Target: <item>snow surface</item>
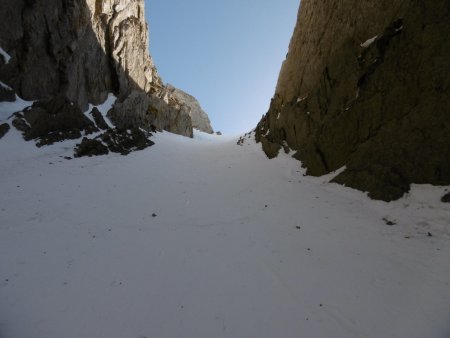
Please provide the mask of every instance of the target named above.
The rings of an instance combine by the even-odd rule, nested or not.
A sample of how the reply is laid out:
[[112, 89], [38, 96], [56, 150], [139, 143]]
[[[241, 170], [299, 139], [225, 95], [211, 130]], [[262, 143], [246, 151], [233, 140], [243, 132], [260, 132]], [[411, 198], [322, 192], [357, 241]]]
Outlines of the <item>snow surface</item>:
[[[0, 122], [4, 123], [5, 121], [6, 120], [10, 118], [12, 114], [23, 111], [26, 108], [32, 105], [34, 101], [26, 101], [22, 99], [18, 96], [16, 94], [16, 101], [14, 102], [0, 102]], [[2, 82], [1, 85], [5, 85]]]
[[0, 47], [0, 54], [4, 59], [5, 63], [8, 64], [11, 58], [11, 57], [4, 49]]
[[[19, 132], [11, 130], [0, 142], [0, 338], [6, 338], [107, 338], [188, 338], [219, 337], [242, 338], [357, 337], [448, 338], [450, 334], [450, 206], [438, 201], [448, 187], [414, 186], [410, 194], [401, 200], [390, 204], [371, 201], [362, 193], [327, 182], [331, 176], [318, 178], [306, 177], [298, 162], [283, 154], [269, 161], [258, 145], [248, 138], [243, 147], [236, 146], [237, 138], [209, 135], [196, 131], [194, 140], [162, 132], [155, 135], [155, 146], [125, 157], [114, 154], [101, 157], [63, 160], [61, 156], [70, 156], [74, 140], [39, 149], [21, 140]], [[383, 219], [397, 223], [389, 227]]]

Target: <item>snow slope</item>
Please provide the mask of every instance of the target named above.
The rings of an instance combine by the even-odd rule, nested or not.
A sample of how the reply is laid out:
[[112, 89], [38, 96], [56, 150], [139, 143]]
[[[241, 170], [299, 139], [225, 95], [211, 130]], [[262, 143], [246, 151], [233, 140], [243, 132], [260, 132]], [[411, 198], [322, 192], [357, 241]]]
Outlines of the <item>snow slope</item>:
[[[124, 157], [114, 154], [103, 157], [63, 160], [62, 156], [70, 155], [71, 141], [40, 149], [21, 140], [18, 133], [11, 130], [0, 143], [0, 338], [212, 338], [313, 338], [318, 337], [349, 338], [356, 337], [449, 338], [450, 332], [450, 206], [438, 202], [446, 187], [415, 186], [411, 194], [398, 202], [389, 204], [371, 201], [362, 193], [326, 182], [327, 178], [304, 177], [297, 161], [284, 155], [269, 161], [258, 146], [248, 139], [242, 148], [236, 145], [237, 139], [196, 133], [194, 140], [166, 133], [154, 136], [156, 146]], [[396, 223], [390, 227], [383, 218]]]

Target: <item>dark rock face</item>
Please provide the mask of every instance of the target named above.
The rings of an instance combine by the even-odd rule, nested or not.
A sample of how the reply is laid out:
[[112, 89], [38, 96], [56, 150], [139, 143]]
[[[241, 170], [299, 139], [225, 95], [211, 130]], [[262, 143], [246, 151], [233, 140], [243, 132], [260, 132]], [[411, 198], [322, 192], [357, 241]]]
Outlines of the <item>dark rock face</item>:
[[346, 170], [335, 178], [335, 182], [368, 192], [370, 197], [388, 201], [400, 198], [408, 190], [411, 183], [450, 184], [450, 62], [450, 40], [446, 38], [450, 33], [450, 14], [447, 0], [438, 0], [432, 3], [415, 0], [358, 2], [354, 0], [326, 1], [303, 0], [287, 59], [283, 64], [276, 92], [269, 111], [263, 118], [256, 129], [256, 135], [269, 157], [276, 156], [281, 147], [286, 145], [297, 151], [295, 157], [301, 161], [310, 175], [322, 175], [346, 166]]
[[98, 45], [97, 38], [92, 28], [90, 9], [86, 1], [68, 0], [70, 1], [52, 0], [43, 1], [3, 0], [0, 18], [0, 46], [10, 54], [11, 58], [9, 63], [0, 68], [0, 79], [12, 87], [25, 100], [47, 99], [59, 95], [63, 95], [75, 102], [84, 110], [89, 102], [100, 104], [114, 87], [113, 79], [107, 55]]
[[[23, 132], [25, 140], [37, 140], [37, 146], [49, 145], [67, 139], [76, 139], [81, 137], [83, 132], [87, 134], [97, 131], [97, 129], [94, 125], [81, 111], [78, 105], [61, 96], [53, 99], [35, 102], [32, 106], [28, 108], [22, 113], [16, 115], [14, 126]], [[22, 119], [22, 122], [17, 121]]]
[[0, 139], [4, 137], [10, 129], [10, 128], [9, 124], [5, 123], [4, 124], [0, 124]]
[[16, 99], [15, 91], [8, 87], [2, 86], [1, 82], [0, 85], [0, 102], [14, 102]]

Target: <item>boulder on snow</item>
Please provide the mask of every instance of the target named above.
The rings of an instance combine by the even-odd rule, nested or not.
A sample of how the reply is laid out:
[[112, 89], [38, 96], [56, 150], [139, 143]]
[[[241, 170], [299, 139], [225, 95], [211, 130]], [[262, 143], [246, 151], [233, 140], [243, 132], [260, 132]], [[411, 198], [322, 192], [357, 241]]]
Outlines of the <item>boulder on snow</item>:
[[450, 203], [450, 193], [448, 193], [442, 197], [441, 201], [444, 203]]
[[10, 128], [9, 124], [5, 123], [0, 125], [0, 139], [3, 138], [10, 129]]
[[89, 139], [85, 137], [80, 144], [77, 144], [74, 156], [78, 158], [81, 157], [90, 157], [94, 156], [105, 155], [109, 153], [108, 149], [101, 141], [94, 139]]
[[26, 122], [22, 113], [15, 113], [14, 116], [15, 116], [12, 122], [12, 124], [17, 130], [22, 132], [24, 133], [30, 129], [30, 127], [27, 122]]

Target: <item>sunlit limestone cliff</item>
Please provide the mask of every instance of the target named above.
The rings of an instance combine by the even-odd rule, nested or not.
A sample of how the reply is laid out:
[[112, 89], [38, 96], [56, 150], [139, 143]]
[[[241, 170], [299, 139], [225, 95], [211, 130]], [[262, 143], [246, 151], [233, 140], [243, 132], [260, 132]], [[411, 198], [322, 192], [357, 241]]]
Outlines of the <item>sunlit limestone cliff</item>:
[[[152, 131], [163, 130], [192, 137], [192, 124], [188, 107], [175, 99], [159, 77], [148, 50], [148, 29], [144, 14], [144, 0], [49, 0], [43, 1], [3, 0], [0, 16], [0, 79], [1, 83], [0, 101], [14, 101], [17, 97], [35, 104], [12, 116], [12, 125], [23, 132], [25, 139], [35, 139], [38, 145], [48, 144], [62, 139], [80, 137], [80, 133], [84, 135], [96, 135], [92, 146], [111, 148], [107, 143], [116, 142], [117, 133], [126, 138], [124, 131], [134, 129], [133, 135], [140, 139], [140, 148], [145, 146], [144, 138]], [[100, 140], [96, 133], [101, 129], [97, 121], [107, 118], [96, 111], [90, 113], [98, 118], [94, 120], [83, 115], [94, 106], [103, 104], [112, 95], [118, 99], [113, 101], [107, 115], [117, 129], [106, 131], [107, 136]]]

